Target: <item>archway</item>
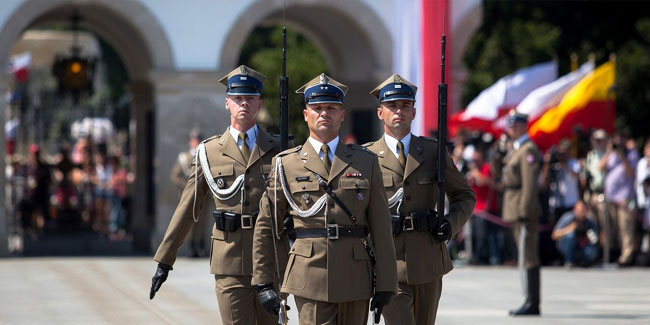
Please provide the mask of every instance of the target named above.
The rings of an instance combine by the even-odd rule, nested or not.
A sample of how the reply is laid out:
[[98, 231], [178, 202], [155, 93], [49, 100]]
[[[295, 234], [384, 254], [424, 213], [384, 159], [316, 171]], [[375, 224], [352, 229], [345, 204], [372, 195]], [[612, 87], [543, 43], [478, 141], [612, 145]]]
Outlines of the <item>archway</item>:
[[[98, 2], [60, 0], [46, 1], [30, 0], [15, 9], [0, 30], [0, 44], [13, 44], [20, 36], [23, 31], [33, 26], [53, 21], [67, 20], [74, 9], [84, 18], [81, 25], [84, 29], [91, 30], [109, 43], [123, 60], [131, 80], [127, 87], [132, 96], [132, 118], [136, 123], [136, 140], [134, 152], [138, 152], [134, 167], [136, 178], [133, 192], [138, 194], [134, 201], [140, 203], [134, 205], [132, 223], [133, 243], [135, 251], [148, 251], [150, 247], [149, 237], [152, 211], [151, 196], [152, 174], [151, 170], [153, 143], [151, 143], [153, 112], [153, 88], [149, 76], [153, 70], [163, 70], [173, 66], [173, 58], [170, 45], [161, 27], [148, 10], [138, 2], [125, 0]], [[3, 209], [0, 213], [0, 255], [7, 254], [6, 239], [6, 217]], [[0, 64], [6, 66], [9, 56], [10, 46], [0, 47]], [[7, 85], [6, 75], [2, 74], [0, 78], [0, 93], [5, 93]], [[0, 150], [5, 151], [4, 132], [0, 136]], [[0, 111], [5, 112], [5, 101], [0, 101]], [[0, 202], [4, 200], [4, 186], [0, 191]], [[0, 183], [5, 184], [4, 173], [0, 174]], [[0, 121], [4, 125], [5, 114], [0, 114]], [[4, 158], [0, 163], [0, 170], [4, 170]]]
[[[319, 50], [324, 56], [333, 77], [349, 86], [350, 90], [346, 96], [346, 105], [348, 117], [343, 126], [342, 134], [349, 133], [360, 126], [354, 121], [365, 121], [370, 124], [361, 127], [367, 130], [371, 139], [380, 135], [379, 127], [371, 122], [376, 120], [374, 113], [376, 101], [367, 93], [390, 74], [392, 70], [392, 35], [373, 10], [360, 0], [308, 3], [297, 1], [286, 1], [286, 24], [307, 37]], [[218, 60], [220, 71], [226, 71], [239, 64], [238, 59], [245, 40], [257, 25], [281, 25], [283, 21], [283, 1], [264, 0], [256, 2], [245, 10], [246, 18], [237, 20], [228, 33]], [[301, 86], [293, 83], [289, 86], [291, 92]]]

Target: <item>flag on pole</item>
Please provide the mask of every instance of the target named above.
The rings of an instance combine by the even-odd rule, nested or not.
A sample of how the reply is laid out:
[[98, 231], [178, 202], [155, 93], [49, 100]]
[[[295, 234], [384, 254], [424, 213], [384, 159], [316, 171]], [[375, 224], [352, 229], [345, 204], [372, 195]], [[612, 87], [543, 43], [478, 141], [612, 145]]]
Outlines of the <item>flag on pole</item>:
[[612, 90], [615, 80], [615, 63], [611, 61], [600, 66], [583, 78], [565, 94], [559, 104], [549, 109], [538, 119], [529, 125], [529, 134], [531, 138], [542, 150], [546, 150], [563, 138], [571, 137], [575, 127], [581, 126], [584, 130], [591, 128], [603, 128], [610, 133], [614, 131], [615, 107], [615, 96]]
[[25, 52], [14, 56], [10, 58], [9, 65], [9, 73], [13, 74], [16, 81], [21, 82], [27, 82], [29, 75], [29, 69], [31, 62], [31, 53]]
[[463, 127], [470, 129], [500, 134], [501, 130], [495, 130], [493, 124], [500, 117], [506, 114], [509, 110], [514, 108], [530, 93], [537, 88], [549, 83], [557, 78], [557, 61], [550, 61], [521, 69], [498, 80], [496, 83], [482, 91], [475, 99], [471, 101], [465, 110], [453, 116], [451, 121], [453, 129], [457, 130]]
[[[582, 79], [594, 70], [595, 65], [593, 61], [587, 61], [577, 70], [569, 73], [552, 82], [538, 88], [534, 90], [523, 99], [516, 107], [517, 112], [528, 115], [529, 126], [531, 125], [549, 109], [558, 105], [566, 93]], [[491, 126], [496, 130], [506, 130], [507, 115], [503, 115]]]

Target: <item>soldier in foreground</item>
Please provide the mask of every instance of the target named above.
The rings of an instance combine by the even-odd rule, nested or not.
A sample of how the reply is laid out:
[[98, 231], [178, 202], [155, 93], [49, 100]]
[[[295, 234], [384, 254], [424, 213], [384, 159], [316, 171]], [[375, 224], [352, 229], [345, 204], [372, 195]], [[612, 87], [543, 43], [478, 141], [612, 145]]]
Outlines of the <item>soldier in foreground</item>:
[[[245, 66], [240, 66], [219, 81], [227, 86], [226, 108], [230, 114], [230, 127], [221, 135], [217, 135], [202, 142], [199, 146], [191, 167], [191, 173], [170, 224], [154, 258], [159, 263], [153, 279], [150, 295], [151, 300], [168, 276], [176, 257], [179, 248], [199, 215], [207, 195], [212, 194], [217, 209], [213, 212], [215, 223], [212, 234], [210, 272], [215, 275], [216, 292], [221, 318], [224, 324], [277, 324], [277, 315], [270, 315], [262, 309], [251, 286], [252, 269], [252, 250], [253, 232], [256, 224], [258, 204], [264, 190], [265, 176], [271, 171], [271, 158], [280, 151], [279, 139], [271, 137], [256, 126], [256, 116], [262, 105], [261, 94], [265, 76]], [[289, 248], [286, 237], [276, 245], [285, 257]], [[280, 264], [286, 265], [286, 258]]]
[[[260, 300], [269, 312], [277, 315], [283, 307], [274, 286], [278, 280], [273, 275], [276, 268], [272, 240], [282, 233], [278, 228], [287, 212], [292, 216], [295, 224], [296, 240], [289, 253], [289, 260], [281, 287], [282, 294], [293, 294], [298, 308], [300, 324], [367, 324], [369, 298], [373, 297], [369, 307], [378, 315], [395, 293], [397, 283], [394, 247], [386, 238], [390, 238], [389, 210], [376, 155], [357, 145], [345, 145], [339, 141], [338, 133], [345, 116], [343, 101], [347, 87], [322, 74], [296, 91], [304, 94], [306, 106], [302, 113], [311, 133], [305, 144], [285, 151], [276, 156], [269, 186], [260, 203], [260, 211], [253, 244], [254, 272], [253, 282], [259, 293]], [[368, 234], [373, 241], [372, 249], [367, 243]], [[376, 276], [373, 280], [373, 264]]]
[[508, 118], [507, 133], [512, 142], [512, 146], [505, 156], [502, 161], [502, 186], [504, 190], [502, 214], [504, 221], [512, 223], [513, 234], [519, 251], [519, 264], [522, 275], [522, 285], [526, 293], [525, 303], [518, 309], [509, 311], [511, 316], [528, 315], [540, 315], [540, 274], [538, 248], [538, 227], [541, 210], [538, 197], [538, 182], [540, 154], [538, 148], [528, 137], [527, 126], [527, 116], [516, 112], [512, 109]]
[[446, 191], [450, 202], [448, 215], [437, 217], [434, 208], [437, 204], [438, 190], [436, 185], [438, 152], [436, 147], [439, 145], [435, 139], [411, 135], [411, 123], [415, 117], [416, 111], [414, 106], [417, 87], [395, 73], [370, 93], [379, 99], [380, 105], [377, 110], [377, 115], [384, 124], [385, 135], [378, 140], [364, 145], [378, 156], [384, 185], [389, 200], [392, 228], [392, 237], [396, 252], [399, 284], [397, 293], [392, 301], [384, 310], [386, 324], [434, 324], [442, 289], [442, 276], [452, 270], [452, 263], [445, 242], [462, 229], [472, 212], [476, 201], [475, 196], [465, 178], [454, 166], [449, 155], [445, 156], [447, 160], [445, 176], [447, 186]]

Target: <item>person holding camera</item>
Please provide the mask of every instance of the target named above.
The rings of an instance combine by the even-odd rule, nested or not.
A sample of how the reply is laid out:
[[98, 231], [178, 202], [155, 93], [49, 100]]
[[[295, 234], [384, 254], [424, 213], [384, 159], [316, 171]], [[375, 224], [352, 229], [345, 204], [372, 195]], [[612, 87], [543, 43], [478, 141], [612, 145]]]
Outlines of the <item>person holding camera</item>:
[[[600, 169], [606, 171], [604, 190], [605, 197], [608, 203], [609, 220], [614, 221], [618, 229], [621, 253], [618, 259], [618, 264], [622, 266], [628, 266], [633, 262], [634, 244], [635, 218], [632, 212], [635, 206], [635, 171], [633, 166], [636, 166], [639, 159], [633, 140], [625, 141], [623, 137], [619, 135], [615, 135], [612, 139], [608, 148], [600, 163]], [[605, 233], [608, 241], [614, 231], [609, 230], [610, 233]], [[609, 225], [614, 225], [611, 221]]]
[[550, 222], [555, 222], [566, 212], [571, 211], [580, 197], [579, 184], [579, 174], [580, 168], [578, 160], [570, 156], [571, 143], [567, 138], [560, 141], [557, 147], [552, 148], [544, 154], [541, 177], [542, 186], [548, 189], [550, 193], [548, 203], [552, 213], [550, 217], [554, 218]]
[[598, 229], [596, 223], [587, 218], [587, 204], [580, 199], [575, 205], [572, 211], [565, 212], [556, 225], [551, 235], [552, 239], [557, 242], [557, 246], [565, 261], [565, 266], [570, 267], [574, 265], [585, 266], [589, 266], [596, 262], [598, 255]]

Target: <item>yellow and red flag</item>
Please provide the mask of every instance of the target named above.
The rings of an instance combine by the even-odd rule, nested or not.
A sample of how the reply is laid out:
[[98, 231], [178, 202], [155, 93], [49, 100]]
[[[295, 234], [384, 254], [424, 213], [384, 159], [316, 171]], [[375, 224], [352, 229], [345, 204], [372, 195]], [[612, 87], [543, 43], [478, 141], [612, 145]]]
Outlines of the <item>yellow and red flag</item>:
[[592, 128], [603, 128], [611, 134], [614, 130], [615, 108], [615, 97], [612, 90], [615, 80], [615, 63], [611, 61], [602, 65], [586, 76], [567, 92], [557, 106], [551, 108], [529, 126], [529, 136], [542, 150], [546, 150], [564, 138], [570, 138], [578, 125], [584, 130]]

